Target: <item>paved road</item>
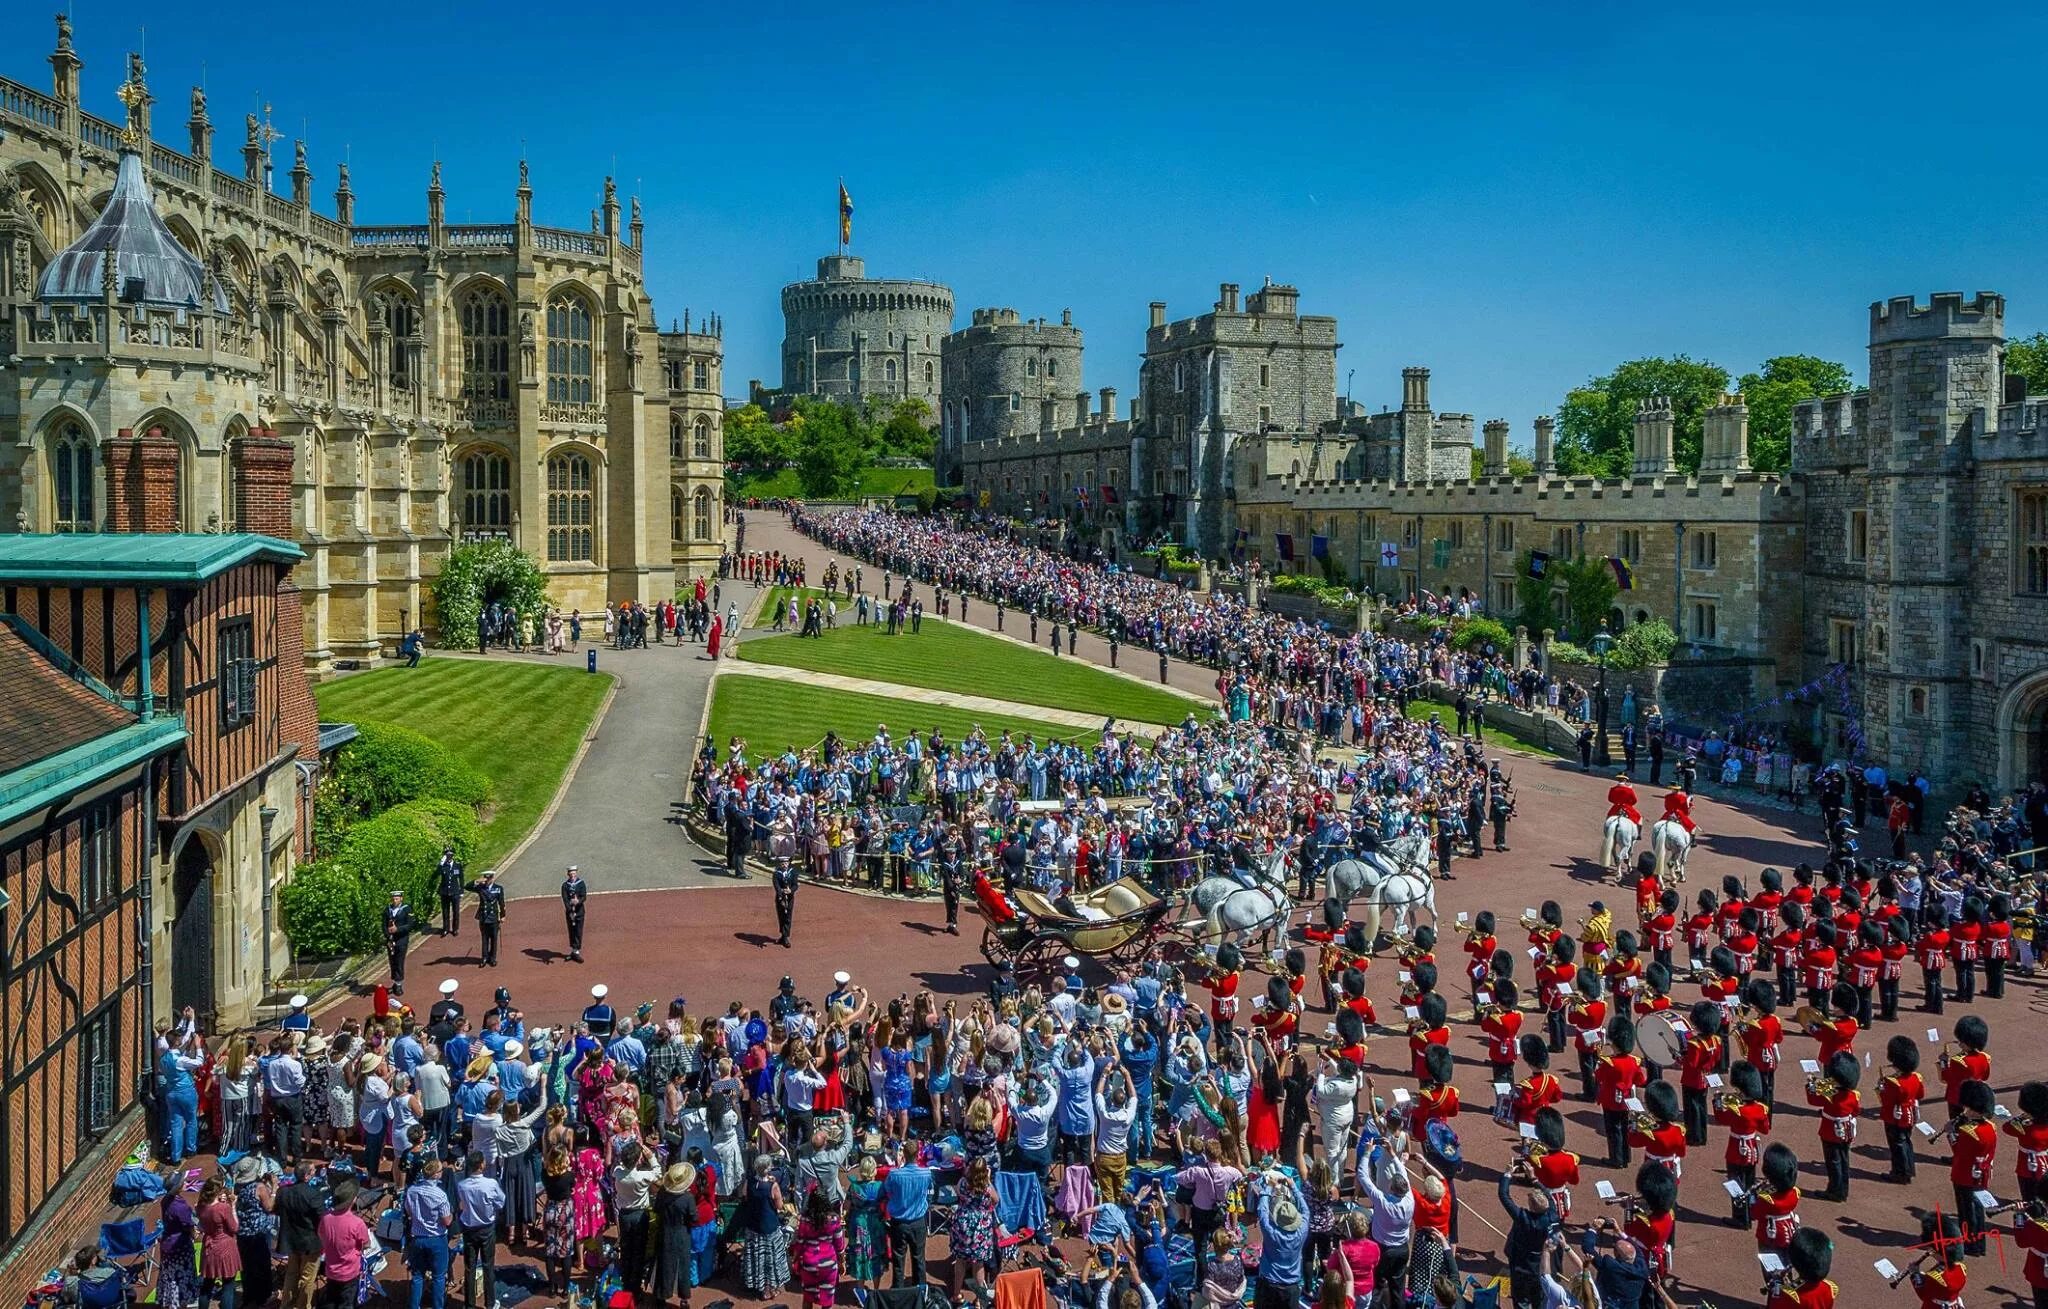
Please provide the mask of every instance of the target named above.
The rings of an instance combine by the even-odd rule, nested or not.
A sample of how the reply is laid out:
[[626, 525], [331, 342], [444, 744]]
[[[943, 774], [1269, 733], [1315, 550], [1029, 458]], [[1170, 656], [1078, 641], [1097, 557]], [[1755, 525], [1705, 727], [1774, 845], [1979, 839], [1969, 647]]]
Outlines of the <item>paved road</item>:
[[[512, 898], [553, 894], [566, 865], [577, 863], [595, 891], [707, 885], [722, 880], [719, 861], [687, 838], [679, 817], [712, 668], [700, 645], [652, 646], [645, 650], [599, 650], [600, 668], [617, 674], [621, 683], [559, 808], [534, 841], [500, 874]], [[755, 599], [755, 587], [729, 582], [722, 585], [721, 600], [745, 613]]]

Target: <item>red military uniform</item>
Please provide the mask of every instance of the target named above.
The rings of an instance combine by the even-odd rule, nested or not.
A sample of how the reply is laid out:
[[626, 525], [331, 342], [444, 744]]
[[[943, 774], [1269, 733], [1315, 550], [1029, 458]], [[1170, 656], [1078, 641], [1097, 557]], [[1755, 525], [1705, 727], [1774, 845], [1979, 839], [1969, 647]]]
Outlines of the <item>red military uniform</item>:
[[1856, 1137], [1857, 1118], [1860, 1112], [1860, 1092], [1853, 1088], [1842, 1088], [1830, 1097], [1823, 1097], [1810, 1090], [1806, 1094], [1807, 1103], [1820, 1109], [1819, 1138], [1823, 1143], [1852, 1144]]
[[1641, 816], [1637, 807], [1638, 797], [1634, 788], [1625, 781], [1617, 781], [1606, 794], [1610, 806], [1606, 816], [1610, 817], [1623, 813], [1640, 828], [1641, 824]]
[[1774, 1014], [1758, 1015], [1754, 1021], [1741, 1027], [1738, 1033], [1746, 1059], [1761, 1072], [1769, 1074], [1779, 1066], [1782, 1037], [1782, 1021]]
[[1664, 819], [1679, 822], [1691, 835], [1697, 832], [1696, 824], [1691, 815], [1691, 798], [1687, 793], [1674, 789], [1663, 797]]
[[1433, 1121], [1447, 1121], [1455, 1117], [1460, 1111], [1459, 1095], [1455, 1087], [1449, 1084], [1435, 1084], [1425, 1083], [1418, 1091], [1410, 1107], [1411, 1131], [1419, 1134], [1423, 1132], [1427, 1124]]
[[1782, 892], [1768, 889], [1757, 892], [1750, 900], [1750, 906], [1758, 911], [1760, 933], [1767, 937], [1775, 933], [1777, 929], [1780, 909], [1785, 897]]
[[1677, 1122], [1658, 1123], [1646, 1131], [1632, 1127], [1627, 1135], [1630, 1146], [1643, 1150], [1646, 1159], [1664, 1164], [1671, 1172], [1674, 1178], [1682, 1177], [1683, 1162], [1687, 1147], [1683, 1126]]
[[1755, 1239], [1759, 1251], [1770, 1250], [1783, 1251], [1801, 1226], [1798, 1210], [1800, 1191], [1795, 1187], [1781, 1193], [1771, 1194], [1759, 1192], [1752, 1198], [1749, 1208], [1749, 1216], [1755, 1224]]
[[1219, 1024], [1230, 1024], [1235, 1018], [1239, 1008], [1238, 994], [1241, 972], [1233, 970], [1215, 975], [1207, 981], [1206, 985], [1212, 996], [1211, 1005], [1213, 1021]]
[[1489, 1015], [1480, 1022], [1480, 1029], [1487, 1046], [1487, 1059], [1490, 1065], [1511, 1067], [1517, 1060], [1517, 1041], [1523, 1022], [1523, 1013], [1511, 1009]]
[[2015, 1243], [2025, 1254], [2024, 1277], [2030, 1288], [2048, 1288], [2048, 1221], [2027, 1219], [2019, 1223], [2014, 1233]]
[[1553, 1150], [1532, 1159], [1532, 1169], [1538, 1183], [1548, 1191], [1560, 1220], [1569, 1220], [1571, 1208], [1571, 1187], [1580, 1181], [1580, 1156], [1568, 1150]]
[[1919, 1296], [1921, 1309], [1962, 1309], [1962, 1293], [1967, 1281], [1965, 1265], [1959, 1261], [1948, 1265], [1936, 1267], [1915, 1277], [1915, 1288]]
[[1718, 1036], [1695, 1036], [1682, 1048], [1679, 1065], [1682, 1089], [1703, 1091], [1708, 1089], [1707, 1076], [1717, 1071], [1722, 1051], [1722, 1038]]
[[1800, 1286], [1796, 1292], [1782, 1288], [1769, 1298], [1766, 1309], [1834, 1309], [1839, 1289], [1831, 1280], [1823, 1279], [1815, 1284]]
[[1954, 1123], [1955, 1139], [1951, 1162], [1951, 1184], [1973, 1190], [1989, 1187], [1996, 1154], [1998, 1133], [1990, 1122], [1978, 1120]]
[[1945, 1090], [1945, 1100], [1952, 1110], [1958, 1105], [1962, 1085], [1969, 1080], [1990, 1081], [1991, 1060], [1987, 1053], [1980, 1051], [1969, 1051], [1960, 1055], [1946, 1058], [1941, 1065], [1941, 1076]]
[[1627, 1102], [1647, 1081], [1647, 1075], [1640, 1061], [1632, 1054], [1600, 1058], [1595, 1070], [1596, 1102], [1603, 1111], [1624, 1111], [1627, 1107]]
[[1533, 1074], [1516, 1085], [1511, 1095], [1511, 1111], [1515, 1123], [1533, 1123], [1539, 1109], [1562, 1102], [1563, 1092], [1559, 1079], [1547, 1072]]
[[2048, 1175], [2048, 1122], [2031, 1122], [2022, 1128], [2017, 1119], [2008, 1119], [2003, 1123], [2002, 1130], [2017, 1139], [2016, 1173], [2023, 1194], [2031, 1194]]
[[1419, 1082], [1425, 1080], [1427, 1075], [1424, 1054], [1429, 1045], [1449, 1045], [1449, 1028], [1441, 1026], [1436, 1028], [1411, 1033], [1408, 1039], [1411, 1056], [1411, 1074]]
[[1568, 1006], [1567, 1021], [1574, 1030], [1577, 1048], [1582, 1051], [1591, 1051], [1598, 1042], [1607, 1020], [1607, 1002], [1603, 999], [1584, 1000], [1575, 997]]
[[1655, 1218], [1637, 1210], [1625, 1223], [1624, 1233], [1644, 1248], [1649, 1262], [1658, 1276], [1667, 1276], [1670, 1270], [1671, 1243], [1675, 1232], [1675, 1213], [1668, 1212]]
[[1772, 1129], [1772, 1114], [1770, 1106], [1760, 1101], [1746, 1101], [1731, 1107], [1716, 1105], [1713, 1115], [1714, 1122], [1728, 1129], [1729, 1134], [1724, 1153], [1724, 1163], [1731, 1167], [1756, 1167], [1761, 1161], [1765, 1138]]
[[1879, 1088], [1879, 1105], [1881, 1122], [1890, 1127], [1905, 1130], [1913, 1129], [1919, 1120], [1919, 1110], [1925, 1091], [1924, 1080], [1917, 1071], [1899, 1075], [1888, 1075], [1881, 1080]]

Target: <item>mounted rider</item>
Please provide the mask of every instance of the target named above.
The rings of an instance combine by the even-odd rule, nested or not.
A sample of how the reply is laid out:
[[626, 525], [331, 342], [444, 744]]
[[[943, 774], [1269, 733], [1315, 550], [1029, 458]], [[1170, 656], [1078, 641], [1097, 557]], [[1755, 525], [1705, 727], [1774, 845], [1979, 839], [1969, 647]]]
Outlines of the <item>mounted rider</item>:
[[1674, 821], [1683, 826], [1689, 835], [1696, 835], [1697, 825], [1691, 815], [1692, 797], [1686, 791], [1674, 788], [1663, 797], [1663, 821]]
[[1607, 797], [1610, 806], [1606, 816], [1626, 815], [1639, 830], [1643, 824], [1638, 807], [1638, 794], [1630, 783], [1625, 772], [1616, 774], [1615, 784], [1608, 790]]

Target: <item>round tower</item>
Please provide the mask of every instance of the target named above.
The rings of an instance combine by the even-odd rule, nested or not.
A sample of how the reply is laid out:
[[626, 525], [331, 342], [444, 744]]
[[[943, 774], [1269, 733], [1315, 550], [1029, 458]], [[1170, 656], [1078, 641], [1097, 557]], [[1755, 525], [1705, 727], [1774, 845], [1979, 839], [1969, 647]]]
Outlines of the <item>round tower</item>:
[[819, 395], [839, 400], [915, 396], [924, 399], [937, 415], [940, 391], [940, 345], [952, 328], [953, 298], [948, 286], [920, 280], [867, 278], [861, 257], [834, 254], [819, 259], [817, 278], [785, 285], [780, 296], [786, 326], [782, 354], [782, 389], [787, 393]]
[[1057, 324], [1043, 319], [1023, 320], [1012, 307], [974, 309], [969, 326], [948, 336], [943, 343], [943, 390], [940, 414], [943, 446], [954, 449], [966, 443], [1041, 431], [1076, 426], [1082, 419], [1075, 397], [1083, 389], [1083, 335], [1064, 310]]

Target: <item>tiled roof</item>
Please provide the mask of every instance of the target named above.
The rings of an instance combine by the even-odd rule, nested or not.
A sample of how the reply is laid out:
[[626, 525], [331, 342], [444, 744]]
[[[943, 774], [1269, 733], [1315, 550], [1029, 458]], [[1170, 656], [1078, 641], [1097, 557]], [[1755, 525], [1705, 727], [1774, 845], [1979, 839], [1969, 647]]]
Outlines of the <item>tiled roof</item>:
[[10, 627], [0, 623], [0, 685], [8, 689], [0, 698], [0, 777], [135, 724], [137, 716], [119, 708], [40, 655]]
[[116, 585], [150, 583], [158, 586], [195, 585], [248, 560], [261, 557], [292, 564], [305, 557], [297, 544], [272, 537], [242, 533], [212, 534], [76, 533], [72, 534], [0, 534], [0, 582]]

